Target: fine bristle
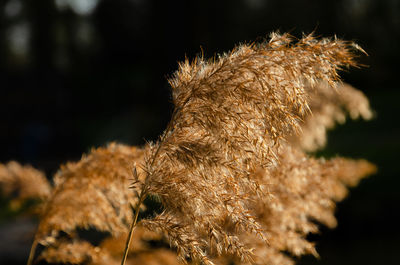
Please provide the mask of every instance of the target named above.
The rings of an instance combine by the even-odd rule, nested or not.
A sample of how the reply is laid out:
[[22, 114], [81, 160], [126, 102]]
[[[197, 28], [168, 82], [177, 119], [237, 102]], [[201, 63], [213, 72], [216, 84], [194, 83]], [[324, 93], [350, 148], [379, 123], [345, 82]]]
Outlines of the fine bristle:
[[[316, 158], [307, 153], [325, 146], [327, 129], [345, 121], [345, 117], [371, 119], [372, 113], [367, 98], [358, 90], [340, 81], [338, 71], [347, 67], [356, 66], [354, 51], [357, 45], [337, 39], [318, 39], [309, 34], [298, 40], [287, 34], [280, 35], [273, 32], [269, 41], [260, 44], [240, 45], [231, 52], [209, 61], [199, 58], [192, 63], [185, 61], [170, 80], [174, 109], [171, 120], [158, 142], [148, 144], [142, 149], [116, 144], [94, 150], [80, 161], [63, 166], [55, 177], [55, 187], [44, 208], [35, 241], [46, 248], [39, 257], [50, 262], [101, 264], [116, 264], [121, 255], [128, 258], [126, 264], [147, 262], [151, 260], [156, 264], [176, 264], [177, 260], [197, 264], [263, 264], [278, 265], [295, 263], [288, 255], [297, 256], [308, 254], [318, 256], [313, 243], [307, 240], [307, 234], [318, 232], [318, 223], [334, 228], [337, 222], [334, 216], [335, 204], [347, 195], [348, 187], [356, 185], [362, 178], [375, 172], [375, 166], [364, 160], [352, 160], [339, 157], [330, 159]], [[137, 219], [144, 200], [149, 193], [160, 200], [163, 208], [160, 214], [154, 213], [147, 219]], [[77, 230], [90, 228], [109, 233], [97, 247], [77, 237]], [[171, 249], [149, 249], [148, 241], [169, 242]], [[123, 239], [128, 234], [130, 222], [133, 230], [133, 244], [125, 244]], [[132, 254], [123, 253], [124, 244]]]
[[88, 155], [83, 156], [82, 160], [77, 163], [68, 163], [59, 170], [54, 178], [55, 185], [52, 197], [48, 201], [43, 212], [36, 237], [39, 242], [44, 245], [52, 243], [61, 231], [69, 235], [79, 228], [85, 229], [92, 228], [110, 233], [116, 236], [127, 231], [132, 216], [131, 205], [137, 204], [137, 194], [132, 190], [128, 188], [132, 180], [132, 167], [134, 162], [140, 160], [143, 153], [142, 149], [115, 144], [111, 144], [106, 148], [101, 148], [94, 150]]
[[[186, 61], [171, 80], [175, 109], [171, 122], [159, 142], [149, 149], [145, 165], [147, 187], [151, 192], [159, 194], [165, 207], [163, 214], [153, 219], [141, 222], [146, 227], [164, 232], [183, 260], [190, 258], [206, 264], [212, 264], [212, 259], [222, 255], [233, 255], [245, 263], [254, 261], [257, 245], [276, 251], [262, 251], [269, 256], [262, 258], [270, 264], [282, 259], [280, 251], [287, 251], [294, 255], [311, 254], [317, 255], [313, 245], [305, 239], [305, 234], [318, 231], [313, 219], [332, 227], [337, 223], [333, 215], [334, 201], [343, 198], [347, 190], [341, 179], [337, 178], [335, 169], [330, 169], [329, 175], [325, 175], [327, 163], [309, 157], [295, 145], [308, 149], [304, 142], [305, 134], [310, 133], [311, 138], [318, 139], [314, 132], [307, 129], [313, 118], [311, 109], [316, 108], [318, 98], [325, 96], [337, 110], [328, 117], [336, 122], [335, 115], [343, 114], [342, 105], [353, 117], [361, 115], [369, 119], [370, 113], [367, 100], [357, 91], [348, 87], [341, 88], [344, 92], [338, 96], [330, 95], [326, 90], [335, 90], [339, 81], [338, 70], [350, 66], [356, 66], [351, 44], [337, 39], [317, 39], [309, 35], [295, 42], [289, 35], [272, 34], [270, 41], [259, 45], [243, 45], [213, 61], [206, 61], [200, 58], [191, 63]], [[245, 239], [248, 235], [264, 243], [248, 244]], [[340, 171], [340, 167], [333, 159], [329, 165]], [[353, 178], [361, 178], [356, 166]], [[313, 144], [310, 149], [322, 145]]]

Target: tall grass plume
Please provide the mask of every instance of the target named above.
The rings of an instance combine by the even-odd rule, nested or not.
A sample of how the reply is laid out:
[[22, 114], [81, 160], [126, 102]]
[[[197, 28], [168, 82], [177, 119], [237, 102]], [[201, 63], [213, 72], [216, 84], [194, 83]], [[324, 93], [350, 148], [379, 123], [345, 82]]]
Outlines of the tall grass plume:
[[[337, 224], [334, 216], [335, 204], [346, 196], [350, 186], [354, 186], [364, 177], [374, 173], [376, 167], [366, 160], [337, 157], [329, 159], [313, 157], [311, 153], [325, 146], [327, 130], [345, 121], [346, 117], [370, 119], [373, 115], [368, 100], [360, 91], [341, 81], [338, 72], [349, 67], [357, 67], [356, 54], [363, 51], [358, 45], [338, 39], [317, 38], [309, 34], [298, 40], [287, 34], [272, 33], [269, 39], [261, 43], [243, 44], [228, 52], [207, 61], [201, 57], [181, 63], [178, 70], [170, 80], [174, 110], [169, 124], [158, 140], [140, 148], [113, 143], [104, 148], [93, 150], [79, 162], [65, 164], [54, 176], [54, 187], [46, 193], [29, 263], [35, 260], [76, 264], [120, 264], [132, 264], [149, 260], [155, 264], [174, 264], [178, 262], [198, 264], [294, 264], [291, 256], [318, 255], [313, 242], [309, 242], [306, 235], [318, 232], [320, 223], [332, 228]], [[91, 242], [80, 235], [80, 230], [94, 229], [105, 234], [100, 244]], [[141, 216], [145, 210], [145, 201], [149, 196], [158, 200], [162, 207], [161, 211]], [[6, 169], [3, 165], [0, 169], [0, 178]], [[38, 244], [43, 248], [40, 252], [35, 249]]]

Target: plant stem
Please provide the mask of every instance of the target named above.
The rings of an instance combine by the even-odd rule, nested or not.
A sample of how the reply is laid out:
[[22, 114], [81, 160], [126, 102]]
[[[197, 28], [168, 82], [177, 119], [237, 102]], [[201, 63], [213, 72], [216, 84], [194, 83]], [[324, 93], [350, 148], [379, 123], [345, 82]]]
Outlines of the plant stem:
[[32, 265], [33, 260], [35, 255], [37, 244], [38, 243], [36, 239], [36, 237], [33, 242], [30, 250], [29, 257], [27, 263], [27, 265]]
[[127, 240], [125, 247], [123, 258], [121, 262], [121, 265], [125, 265], [125, 264], [129, 250], [129, 249], [132, 239], [133, 232], [135, 227], [136, 227], [138, 217], [140, 209], [140, 207], [147, 195], [146, 189], [143, 189], [139, 197], [139, 201], [136, 207], [135, 211], [135, 215], [131, 224]]
[[[146, 197], [148, 193], [148, 182], [150, 178], [151, 177], [147, 176], [146, 181], [143, 187], [139, 196], [139, 201], [136, 207], [135, 211], [135, 215], [131, 224], [127, 240], [125, 246], [125, 248], [122, 261], [121, 260], [121, 265], [125, 265], [131, 242], [134, 229], [136, 226], [139, 213], [141, 204], [142, 204]], [[173, 122], [172, 122], [177, 114], [179, 108], [175, 108], [173, 112], [171, 121], [168, 123], [167, 127], [162, 136], [160, 140], [160, 143], [157, 148], [152, 158], [152, 160], [150, 164], [150, 168], [153, 166], [156, 158], [161, 149], [161, 147], [170, 130], [172, 130], [173, 126]]]

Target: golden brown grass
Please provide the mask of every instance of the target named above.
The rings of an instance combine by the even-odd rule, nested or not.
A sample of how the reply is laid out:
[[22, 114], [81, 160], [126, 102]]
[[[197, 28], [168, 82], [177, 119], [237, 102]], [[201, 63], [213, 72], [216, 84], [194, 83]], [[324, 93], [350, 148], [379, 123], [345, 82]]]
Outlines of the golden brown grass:
[[[271, 34], [271, 38], [263, 43], [239, 46], [232, 51], [207, 61], [202, 58], [183, 63], [170, 81], [175, 108], [171, 120], [159, 141], [147, 145], [142, 149], [115, 144], [94, 150], [80, 161], [63, 166], [55, 177], [55, 186], [44, 207], [32, 250], [31, 262], [35, 256], [50, 262], [104, 264], [113, 264], [129, 253], [127, 263], [174, 264], [178, 261], [208, 264], [293, 264], [292, 260], [286, 253], [297, 256], [308, 254], [317, 255], [314, 244], [306, 240], [307, 234], [318, 232], [318, 222], [332, 228], [337, 224], [334, 215], [335, 203], [345, 197], [349, 186], [355, 186], [360, 179], [374, 172], [376, 167], [364, 160], [352, 160], [339, 157], [327, 160], [315, 158], [306, 153], [323, 147], [326, 142], [326, 130], [344, 121], [347, 113], [353, 118], [370, 119], [372, 115], [368, 101], [362, 93], [339, 80], [338, 70], [357, 65], [353, 57], [359, 46], [337, 39], [317, 39], [310, 35], [297, 40], [288, 35]], [[152, 194], [161, 200], [163, 212], [146, 219], [138, 219], [145, 198]], [[99, 245], [93, 245], [79, 237], [78, 230], [90, 228], [107, 232], [109, 236]], [[154, 249], [148, 243], [153, 241], [168, 242], [174, 252], [163, 247]], [[44, 251], [36, 255], [35, 244], [45, 246]], [[129, 231], [134, 238], [123, 243]]]
[[[44, 174], [40, 171], [35, 169], [29, 165], [23, 166], [14, 161], [11, 161], [6, 164], [0, 164], [0, 194], [11, 199], [10, 205], [13, 210], [18, 210], [25, 201], [32, 199], [47, 200], [51, 192], [51, 187]], [[39, 209], [34, 209], [32, 210], [36, 211]]]
[[[341, 106], [345, 106], [353, 113], [369, 112], [368, 104], [349, 104], [356, 102], [356, 97], [347, 104], [348, 96], [331, 95], [325, 91], [327, 86], [334, 91], [338, 85], [338, 70], [344, 67], [356, 66], [352, 52], [354, 45], [340, 40], [316, 39], [309, 35], [295, 42], [289, 35], [272, 34], [270, 41], [260, 44], [242, 45], [231, 52], [211, 61], [205, 61], [200, 58], [191, 63], [187, 62], [181, 64], [171, 83], [175, 108], [170, 124], [160, 140], [151, 148], [144, 165], [147, 176], [141, 191], [155, 193], [161, 197], [165, 211], [154, 219], [142, 221], [142, 225], [150, 229], [162, 231], [177, 250], [182, 260], [189, 258], [207, 264], [213, 264], [212, 259], [222, 255], [236, 256], [242, 263], [263, 262], [274, 265], [284, 259], [282, 251], [287, 251], [295, 255], [315, 254], [315, 248], [304, 237], [310, 232], [316, 232], [317, 227], [311, 219], [333, 226], [335, 222], [333, 214], [334, 201], [342, 198], [345, 191], [346, 178], [358, 179], [374, 171], [374, 167], [363, 161], [349, 163], [354, 167], [349, 175], [342, 174], [342, 164], [331, 161], [317, 160], [308, 156], [301, 150], [302, 142], [301, 129], [309, 127], [303, 121], [312, 115], [313, 98], [339, 98], [330, 104], [338, 109], [324, 115], [336, 121], [336, 116], [343, 113]], [[253, 254], [259, 250], [257, 246], [264, 248], [267, 255]], [[310, 117], [308, 121], [323, 120], [318, 117]], [[296, 139], [299, 146], [290, 143]], [[366, 174], [360, 169], [368, 167]], [[331, 124], [321, 124], [327, 128]]]

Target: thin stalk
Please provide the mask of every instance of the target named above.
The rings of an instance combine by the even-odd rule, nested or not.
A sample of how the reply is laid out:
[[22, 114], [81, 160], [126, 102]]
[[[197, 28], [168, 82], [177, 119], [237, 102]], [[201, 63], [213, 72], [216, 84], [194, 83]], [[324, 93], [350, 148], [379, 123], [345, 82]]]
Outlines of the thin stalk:
[[[132, 222], [130, 228], [127, 240], [125, 246], [125, 248], [122, 261], [121, 260], [121, 265], [125, 265], [130, 246], [132, 239], [134, 229], [136, 226], [139, 213], [141, 204], [143, 203], [148, 193], [147, 185], [150, 178], [147, 175], [146, 181], [143, 187], [139, 196], [139, 201], [137, 205], [135, 210], [135, 214]], [[169, 131], [173, 129], [173, 123], [174, 119], [178, 112], [179, 108], [175, 108], [173, 112], [171, 121], [168, 123], [167, 127], [162, 136], [160, 140], [160, 143], [157, 148], [152, 158], [152, 160], [150, 164], [150, 168], [153, 166], [156, 158], [157, 157], [163, 143], [169, 132]]]
[[32, 265], [33, 260], [35, 255], [37, 244], [38, 243], [36, 239], [36, 237], [33, 242], [30, 250], [29, 257], [27, 263], [27, 265]]
[[147, 195], [147, 192], [142, 192], [146, 189], [143, 189], [139, 197], [139, 201], [136, 207], [135, 211], [135, 215], [131, 224], [127, 240], [125, 247], [123, 258], [121, 262], [121, 265], [125, 265], [129, 249], [132, 239], [133, 232], [135, 227], [136, 227], [138, 217], [140, 209], [140, 207]]

